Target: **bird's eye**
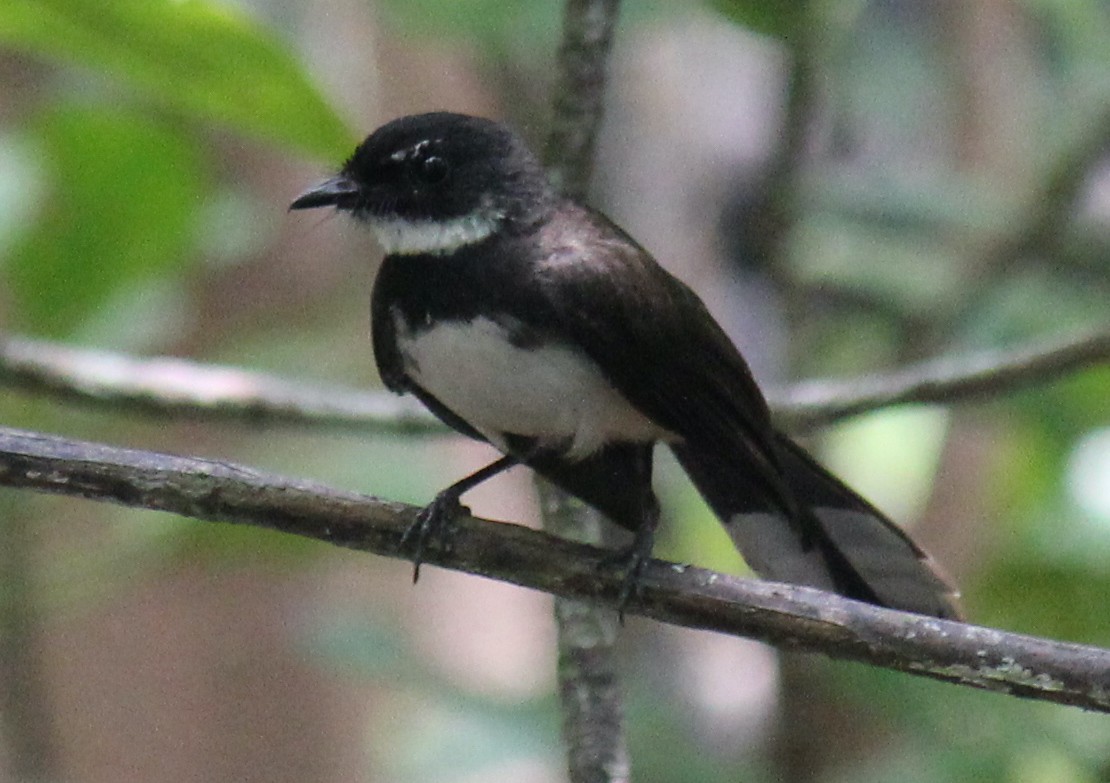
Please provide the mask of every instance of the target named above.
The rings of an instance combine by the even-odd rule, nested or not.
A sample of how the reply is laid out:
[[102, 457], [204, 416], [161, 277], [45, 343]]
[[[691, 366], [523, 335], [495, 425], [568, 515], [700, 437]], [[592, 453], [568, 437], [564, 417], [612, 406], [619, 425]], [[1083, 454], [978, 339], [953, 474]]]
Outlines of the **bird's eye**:
[[449, 173], [449, 167], [447, 161], [443, 158], [435, 155], [431, 155], [412, 162], [410, 168], [411, 174], [418, 183], [425, 185], [435, 185], [444, 181]]

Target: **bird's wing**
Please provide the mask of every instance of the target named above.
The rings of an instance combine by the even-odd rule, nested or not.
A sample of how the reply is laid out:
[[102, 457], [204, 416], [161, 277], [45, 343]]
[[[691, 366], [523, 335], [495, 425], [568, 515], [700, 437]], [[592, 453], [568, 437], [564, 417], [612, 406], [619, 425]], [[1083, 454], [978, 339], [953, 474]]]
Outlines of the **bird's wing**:
[[751, 488], [753, 504], [761, 509], [775, 508], [794, 518], [793, 504], [778, 465], [777, 446], [766, 403], [741, 355], [707, 311], [700, 299], [685, 285], [663, 269], [627, 235], [600, 214], [581, 208], [577, 213], [563, 214], [545, 229], [543, 249], [537, 271], [545, 310], [558, 322], [558, 330], [596, 363], [613, 387], [649, 418], [676, 435], [685, 443], [714, 452], [730, 453], [745, 464], [743, 482]]
[[769, 577], [830, 589], [856, 599], [941, 617], [960, 617], [956, 594], [932, 562], [895, 524], [826, 471], [790, 440], [774, 431], [766, 403], [742, 357], [693, 292], [658, 266], [647, 253], [600, 215], [586, 211], [593, 233], [565, 230], [552, 236], [539, 270], [546, 304], [555, 315], [560, 329], [595, 361], [612, 385], [644, 414], [681, 438], [673, 446], [677, 457], [751, 566]]
[[385, 266], [391, 261], [387, 258], [377, 276], [373, 287], [371, 307], [371, 334], [374, 357], [379, 374], [385, 387], [394, 393], [401, 394], [409, 390], [403, 364], [403, 359], [398, 346], [396, 327], [388, 302], [390, 293], [385, 282], [387, 278]]

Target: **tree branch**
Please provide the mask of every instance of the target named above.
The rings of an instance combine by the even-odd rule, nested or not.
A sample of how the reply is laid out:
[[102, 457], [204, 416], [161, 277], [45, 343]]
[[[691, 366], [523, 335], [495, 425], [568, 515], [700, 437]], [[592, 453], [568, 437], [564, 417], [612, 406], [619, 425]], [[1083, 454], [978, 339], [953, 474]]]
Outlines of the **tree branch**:
[[170, 357], [138, 358], [115, 352], [75, 348], [47, 341], [20, 337], [0, 338], [0, 384], [79, 403], [164, 416], [240, 421], [252, 424], [283, 424], [400, 434], [446, 433], [448, 429], [414, 401], [383, 392], [375, 393], [334, 386], [310, 385], [228, 366], [210, 365]]
[[544, 164], [563, 193], [576, 198], [585, 198], [593, 166], [596, 138], [601, 121], [609, 54], [619, 9], [619, 0], [566, 0], [563, 29], [558, 61], [558, 79], [554, 89], [552, 122], [544, 153]]
[[[389, 394], [299, 383], [245, 370], [168, 358], [141, 359], [113, 352], [78, 349], [46, 341], [11, 337], [0, 340], [0, 384], [83, 403], [153, 414], [241, 421], [254, 424], [282, 424], [403, 434], [445, 433], [447, 429], [412, 401]], [[769, 395], [777, 419], [788, 429], [810, 428], [871, 410], [909, 402], [951, 404], [1010, 392], [1051, 381], [1110, 361], [1110, 327], [1022, 348], [961, 357], [943, 357], [896, 370], [852, 379], [804, 381]]]
[[899, 370], [846, 380], [820, 380], [801, 382], [773, 396], [776, 417], [789, 429], [806, 429], [868, 411], [905, 403], [949, 403], [971, 401], [1014, 391], [1054, 380], [1075, 372], [1110, 362], [1110, 329], [1102, 329], [1004, 352], [1000, 351], [964, 357], [944, 357], [908, 366]]
[[[570, 783], [627, 783], [630, 779], [630, 762], [624, 723], [622, 688], [615, 653], [617, 614], [592, 602], [560, 596], [555, 599], [558, 657], [557, 673]], [[597, 135], [601, 122], [609, 55], [619, 10], [619, 0], [566, 0], [550, 130], [543, 158], [550, 177], [565, 194], [581, 199], [586, 195], [593, 166]], [[536, 474], [536, 481], [543, 508], [544, 529], [558, 536], [588, 544], [599, 544], [605, 539], [600, 514], [575, 500]]]
[[[753, 638], [786, 648], [816, 652], [948, 682], [1110, 713], [1110, 650], [1037, 638], [874, 607], [808, 588], [732, 577], [692, 567], [652, 561], [645, 570], [643, 594], [633, 600], [627, 611], [669, 623]], [[417, 508], [332, 489], [306, 481], [279, 477], [229, 463], [177, 457], [0, 428], [0, 484], [169, 512], [205, 520], [251, 525], [308, 537], [356, 550], [397, 558], [400, 537], [417, 512]], [[425, 562], [563, 596], [613, 605], [620, 588], [622, 574], [603, 564], [607, 551], [515, 525], [470, 518], [463, 520], [452, 552], [426, 551]]]

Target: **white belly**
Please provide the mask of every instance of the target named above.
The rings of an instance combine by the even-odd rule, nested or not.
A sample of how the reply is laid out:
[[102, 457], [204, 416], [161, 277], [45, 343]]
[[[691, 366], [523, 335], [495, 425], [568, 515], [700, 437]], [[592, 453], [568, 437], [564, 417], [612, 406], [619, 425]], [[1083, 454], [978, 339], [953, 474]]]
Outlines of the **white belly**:
[[594, 362], [577, 350], [553, 343], [525, 349], [512, 344], [504, 328], [490, 319], [478, 318], [468, 322], [453, 321], [411, 334], [398, 322], [398, 340], [408, 376], [500, 448], [504, 449], [504, 433], [538, 438], [544, 445], [568, 445], [567, 457], [584, 458], [612, 440], [642, 442], [673, 439], [673, 435], [637, 411], [607, 382]]

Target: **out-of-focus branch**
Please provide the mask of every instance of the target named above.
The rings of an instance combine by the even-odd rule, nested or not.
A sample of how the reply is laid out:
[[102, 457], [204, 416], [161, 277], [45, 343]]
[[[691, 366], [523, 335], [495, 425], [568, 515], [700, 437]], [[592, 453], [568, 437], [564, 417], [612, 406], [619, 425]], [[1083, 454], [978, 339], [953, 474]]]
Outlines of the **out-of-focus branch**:
[[1110, 362], [1110, 328], [1007, 352], [997, 352], [968, 357], [944, 357], [886, 373], [846, 380], [807, 381], [795, 385], [774, 397], [776, 412], [789, 429], [804, 429], [867, 411], [904, 403], [949, 403], [997, 396], [1062, 377], [1072, 372]]
[[[570, 783], [626, 783], [630, 778], [630, 762], [625, 731], [622, 689], [614, 648], [617, 633], [615, 613], [594, 603], [559, 595], [555, 602], [558, 655], [557, 675]], [[619, 0], [566, 0], [550, 130], [544, 152], [544, 163], [552, 179], [565, 194], [581, 199], [586, 196], [594, 161], [594, 151], [601, 122], [610, 50], [619, 10]], [[599, 513], [582, 505], [537, 475], [536, 480], [542, 504], [545, 531], [583, 543], [596, 544], [604, 541]]]
[[0, 499], [0, 676], [0, 720], [3, 726], [9, 775], [12, 780], [31, 781], [61, 780], [58, 728], [52, 711], [46, 664], [41, 654], [45, 624], [41, 604], [41, 592], [35, 578], [34, 566], [37, 540], [34, 533], [37, 529], [25, 509], [15, 502], [15, 493], [7, 492]]
[[1084, 130], [1071, 145], [1061, 151], [1040, 180], [1037, 189], [1025, 199], [1027, 206], [1023, 212], [1010, 220], [1013, 229], [978, 257], [969, 260], [969, 265], [979, 269], [979, 284], [967, 287], [950, 318], [930, 324], [932, 335], [926, 339], [930, 345], [942, 345], [979, 311], [982, 292], [1004, 277], [1025, 266], [1045, 265], [1057, 275], [1069, 257], [1066, 248], [1072, 226], [1091, 171], [1110, 148], [1110, 107], [1102, 106], [1083, 124]]
[[235, 420], [255, 424], [283, 424], [409, 434], [445, 431], [445, 427], [411, 399], [338, 387], [302, 383], [232, 367], [205, 364], [169, 357], [139, 358], [108, 351], [75, 348], [48, 341], [18, 337], [0, 338], [0, 384], [82, 403], [166, 416]]
[[[691, 567], [652, 561], [645, 570], [642, 593], [633, 599], [627, 611], [666, 622], [757, 639], [786, 648], [816, 652], [1000, 693], [1110, 712], [1110, 650], [1048, 640], [873, 607], [807, 588], [736, 578]], [[169, 512], [206, 520], [250, 525], [305, 536], [347, 548], [399, 558], [400, 537], [419, 509], [306, 482], [278, 477], [233, 464], [165, 455], [0, 428], [0, 484]], [[450, 553], [435, 548], [425, 553], [425, 562], [569, 597], [612, 606], [620, 589], [622, 573], [605, 565], [607, 551], [515, 525], [470, 518], [463, 520]]]
[[1063, 151], [1044, 177], [1039, 191], [1030, 198], [1027, 213], [1019, 220], [1014, 221], [1016, 231], [989, 251], [983, 261], [988, 268], [1004, 271], [1031, 257], [1051, 258], [1057, 255], [1056, 250], [1062, 243], [1092, 168], [1110, 147], [1110, 107], [1105, 107], [1086, 124], [1086, 130], [1071, 147]]
[[610, 50], [619, 10], [619, 0], [566, 0], [562, 36], [559, 52], [557, 81], [554, 87], [552, 122], [544, 152], [544, 164], [563, 192], [576, 198], [583, 198], [586, 194], [593, 166], [595, 145], [601, 121]]
[[[408, 434], [441, 433], [447, 430], [409, 400], [389, 394], [297, 383], [259, 373], [168, 358], [143, 359], [110, 352], [73, 348], [46, 341], [11, 337], [0, 341], [0, 384], [74, 401], [154, 414]], [[950, 404], [996, 396], [1054, 380], [1110, 361], [1110, 331], [1109, 327], [1014, 350], [940, 358], [891, 371], [852, 379], [803, 381], [769, 395], [777, 419], [788, 429], [808, 428], [871, 410], [908, 402]]]

